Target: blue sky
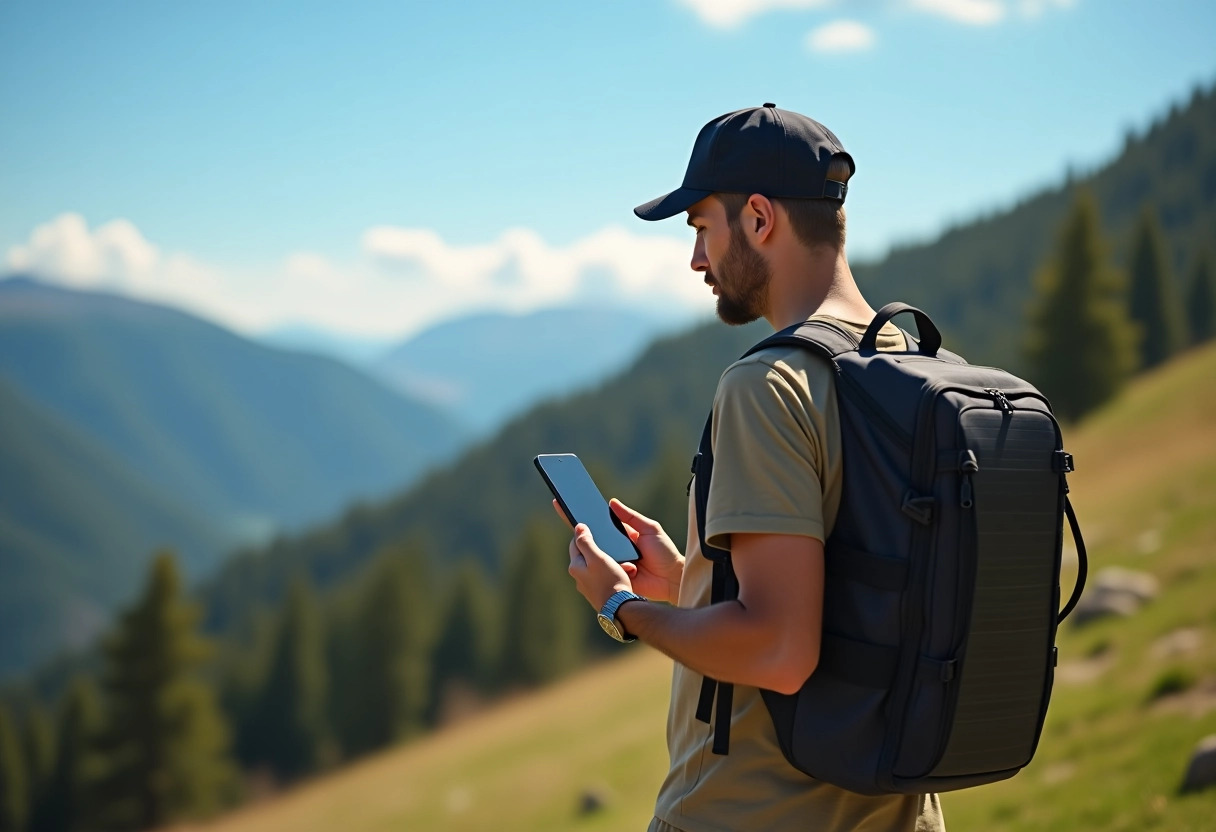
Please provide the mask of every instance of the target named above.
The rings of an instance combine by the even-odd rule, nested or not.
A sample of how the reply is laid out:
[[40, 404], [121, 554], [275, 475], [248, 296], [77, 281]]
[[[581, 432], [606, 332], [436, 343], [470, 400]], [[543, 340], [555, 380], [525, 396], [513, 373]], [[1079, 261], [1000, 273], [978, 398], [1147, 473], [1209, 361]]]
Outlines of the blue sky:
[[249, 332], [299, 321], [350, 333], [396, 335], [477, 308], [527, 309], [591, 298], [704, 313], [713, 301], [686, 265], [692, 237], [679, 220], [645, 225], [630, 208], [679, 184], [698, 127], [719, 113], [768, 101], [808, 114], [833, 128], [859, 163], [850, 191], [850, 252], [855, 257], [876, 257], [894, 243], [930, 237], [948, 224], [1000, 206], [1059, 178], [1069, 165], [1088, 169], [1116, 153], [1127, 129], [1139, 129], [1216, 76], [1216, 3], [1162, 0], [617, 0], [613, 2], [290, 3], [8, 2], [0, 8], [0, 269], [32, 271], [71, 285], [104, 287], [179, 304]]

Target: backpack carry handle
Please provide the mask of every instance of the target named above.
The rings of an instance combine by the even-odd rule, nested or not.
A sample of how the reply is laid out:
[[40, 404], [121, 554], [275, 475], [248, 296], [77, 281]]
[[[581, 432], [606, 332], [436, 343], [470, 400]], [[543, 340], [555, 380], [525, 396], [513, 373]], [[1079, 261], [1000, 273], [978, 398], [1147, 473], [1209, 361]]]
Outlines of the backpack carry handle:
[[859, 350], [863, 352], [877, 350], [877, 337], [880, 330], [896, 315], [906, 312], [912, 313], [915, 318], [919, 335], [919, 353], [934, 358], [942, 344], [942, 339], [939, 331], [926, 313], [908, 304], [900, 302], [893, 302], [884, 306], [878, 311], [861, 340]]

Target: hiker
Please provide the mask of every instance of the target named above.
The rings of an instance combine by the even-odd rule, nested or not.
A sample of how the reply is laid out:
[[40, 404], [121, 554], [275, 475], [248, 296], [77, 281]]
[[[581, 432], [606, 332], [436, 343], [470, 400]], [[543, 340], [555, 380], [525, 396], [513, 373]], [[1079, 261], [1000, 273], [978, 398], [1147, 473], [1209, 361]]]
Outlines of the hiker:
[[[712, 604], [713, 565], [702, 553], [695, 513], [690, 506], [689, 537], [683, 555], [657, 523], [614, 499], [610, 505], [641, 551], [640, 562], [619, 564], [601, 551], [585, 526], [577, 525], [570, 547], [570, 572], [583, 596], [621, 640], [640, 639], [675, 660], [667, 733], [671, 767], [658, 793], [651, 832], [709, 832], [713, 830], [939, 830], [945, 828], [936, 794], [864, 796], [807, 776], [785, 759], [760, 689], [794, 694], [819, 664], [824, 595], [824, 544], [833, 529], [842, 489], [841, 427], [831, 365], [812, 351], [782, 345], [761, 350], [731, 365], [722, 375], [711, 409], [713, 468], [703, 526], [707, 547], [729, 550], [738, 599]], [[725, 324], [741, 325], [763, 317], [776, 331], [813, 317], [829, 319], [860, 338], [875, 314], [856, 286], [846, 258], [844, 203], [855, 162], [829, 130], [805, 116], [766, 104], [717, 117], [699, 131], [682, 187], [635, 209], [640, 219], [654, 221], [685, 213], [696, 234], [691, 263], [717, 297], [717, 314]], [[733, 699], [716, 705], [729, 716], [729, 754], [713, 753], [714, 728], [697, 714], [705, 678], [733, 685]], [[889, 322], [878, 334], [879, 350], [904, 350], [907, 342]]]

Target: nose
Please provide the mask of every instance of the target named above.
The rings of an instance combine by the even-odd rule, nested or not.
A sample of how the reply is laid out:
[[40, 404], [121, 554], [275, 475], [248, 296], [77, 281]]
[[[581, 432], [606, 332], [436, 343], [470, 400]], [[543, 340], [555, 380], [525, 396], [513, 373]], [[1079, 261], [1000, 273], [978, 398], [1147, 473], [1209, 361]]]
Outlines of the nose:
[[694, 245], [691, 262], [691, 269], [698, 272], [706, 272], [709, 268], [709, 262], [706, 255], [704, 243], [701, 235], [698, 235]]

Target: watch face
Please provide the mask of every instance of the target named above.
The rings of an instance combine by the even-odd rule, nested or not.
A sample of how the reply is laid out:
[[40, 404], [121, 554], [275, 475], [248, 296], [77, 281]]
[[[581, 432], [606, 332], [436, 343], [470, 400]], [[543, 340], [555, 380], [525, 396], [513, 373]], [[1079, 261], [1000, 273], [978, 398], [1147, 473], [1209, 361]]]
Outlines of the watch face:
[[610, 636], [616, 640], [624, 641], [616, 625], [614, 620], [602, 614], [598, 614], [597, 619], [602, 629]]

